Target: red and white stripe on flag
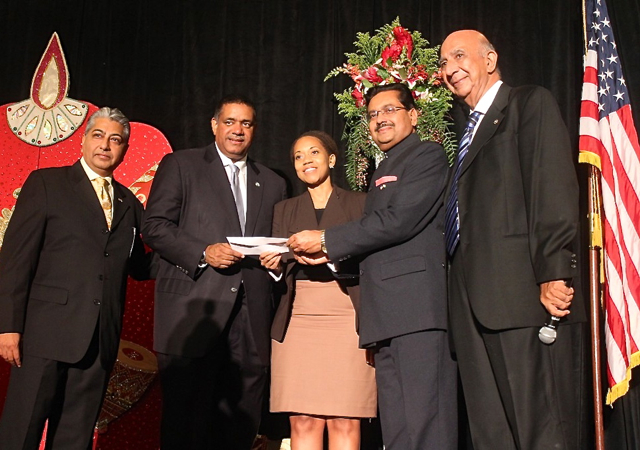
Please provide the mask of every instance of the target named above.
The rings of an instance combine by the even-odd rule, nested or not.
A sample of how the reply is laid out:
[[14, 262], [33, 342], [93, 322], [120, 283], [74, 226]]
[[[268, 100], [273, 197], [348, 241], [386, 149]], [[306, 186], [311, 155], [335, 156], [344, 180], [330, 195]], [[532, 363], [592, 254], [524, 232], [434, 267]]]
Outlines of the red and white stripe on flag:
[[640, 364], [640, 238], [640, 147], [632, 116], [628, 93], [615, 43], [610, 21], [604, 0], [588, 0], [586, 5], [587, 49], [582, 97], [580, 125], [580, 161], [596, 165], [601, 171], [602, 198], [604, 287], [603, 300], [605, 311], [605, 332], [609, 389], [607, 396], [607, 404], [611, 404], [628, 391], [632, 368]]

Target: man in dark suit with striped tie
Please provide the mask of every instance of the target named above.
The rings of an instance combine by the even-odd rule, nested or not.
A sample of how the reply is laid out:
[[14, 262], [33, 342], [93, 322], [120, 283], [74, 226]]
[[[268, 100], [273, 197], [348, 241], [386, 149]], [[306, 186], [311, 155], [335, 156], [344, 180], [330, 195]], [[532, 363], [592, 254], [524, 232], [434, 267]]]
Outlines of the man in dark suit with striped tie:
[[[568, 134], [555, 101], [547, 90], [534, 86], [512, 88], [502, 83], [497, 64], [498, 55], [492, 44], [478, 31], [464, 30], [450, 34], [441, 47], [441, 71], [447, 87], [471, 109], [447, 192], [445, 236], [449, 258], [449, 298], [450, 326], [464, 392], [474, 449], [587, 449], [582, 436], [584, 377], [583, 327], [586, 312], [580, 302], [576, 244], [578, 233], [578, 186]], [[548, 345], [539, 340], [538, 330], [551, 316], [562, 318], [555, 343]]]

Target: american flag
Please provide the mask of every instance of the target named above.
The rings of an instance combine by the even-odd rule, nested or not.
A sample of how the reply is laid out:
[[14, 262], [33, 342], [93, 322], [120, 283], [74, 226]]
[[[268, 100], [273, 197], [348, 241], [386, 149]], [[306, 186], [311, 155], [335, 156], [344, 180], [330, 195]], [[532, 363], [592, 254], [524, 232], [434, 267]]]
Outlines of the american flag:
[[601, 171], [602, 198], [601, 196], [604, 282], [603, 301], [605, 312], [605, 335], [607, 354], [607, 371], [609, 386], [606, 403], [611, 404], [628, 391], [632, 368], [640, 364], [640, 227], [640, 148], [631, 110], [628, 91], [617, 50], [609, 14], [604, 0], [586, 0], [585, 14], [587, 38], [587, 50], [582, 95], [580, 129], [580, 161], [596, 165]]

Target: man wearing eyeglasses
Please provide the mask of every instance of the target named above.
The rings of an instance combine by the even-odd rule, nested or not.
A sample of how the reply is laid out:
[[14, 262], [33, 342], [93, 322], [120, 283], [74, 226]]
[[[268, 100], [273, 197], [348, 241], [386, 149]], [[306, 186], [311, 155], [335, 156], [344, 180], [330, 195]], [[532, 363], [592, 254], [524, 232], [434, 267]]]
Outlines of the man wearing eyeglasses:
[[360, 347], [375, 348], [376, 377], [383, 438], [386, 449], [457, 449], [457, 418], [456, 367], [448, 347], [443, 226], [444, 213], [443, 200], [447, 171], [447, 162], [442, 146], [432, 142], [421, 142], [416, 133], [417, 113], [411, 92], [403, 83], [372, 87], [366, 96], [370, 133], [385, 157], [374, 173], [366, 201], [364, 218], [322, 231], [303, 231], [292, 236], [288, 243], [301, 260], [311, 263], [331, 261], [338, 262], [356, 255], [365, 255], [360, 267], [361, 286]]

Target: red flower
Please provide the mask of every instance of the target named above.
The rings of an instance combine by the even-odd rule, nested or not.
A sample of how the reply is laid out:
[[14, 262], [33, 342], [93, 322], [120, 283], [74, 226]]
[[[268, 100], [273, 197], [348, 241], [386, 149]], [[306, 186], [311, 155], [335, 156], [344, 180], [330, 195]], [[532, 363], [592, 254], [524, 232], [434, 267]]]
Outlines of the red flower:
[[401, 47], [405, 47], [407, 50], [406, 55], [407, 59], [411, 59], [411, 56], [413, 48], [413, 42], [411, 34], [403, 27], [398, 26], [393, 29], [393, 35], [394, 33], [396, 43]]
[[392, 63], [396, 61], [402, 52], [402, 46], [397, 43], [395, 40], [391, 45], [391, 46], [384, 49], [381, 56], [382, 58], [382, 64], [384, 67], [388, 67], [388, 60], [391, 59]]
[[443, 78], [442, 71], [438, 70], [438, 71], [433, 73], [432, 76], [432, 84], [435, 86], [440, 86], [443, 82]]
[[355, 65], [347, 64], [346, 67], [347, 71], [348, 71], [350, 76], [353, 77], [358, 76], [359, 74], [359, 69], [357, 65]]
[[362, 76], [369, 81], [373, 83], [379, 83], [383, 81], [383, 78], [378, 75], [377, 70], [376, 68], [372, 66], [362, 73]]
[[415, 78], [420, 79], [426, 80], [430, 77], [429, 73], [426, 71], [426, 67], [423, 65], [418, 65], [412, 70], [414, 70], [413, 74]]
[[351, 94], [354, 99], [355, 99], [356, 105], [359, 108], [365, 105], [365, 103], [362, 92], [358, 89], [354, 89]]

